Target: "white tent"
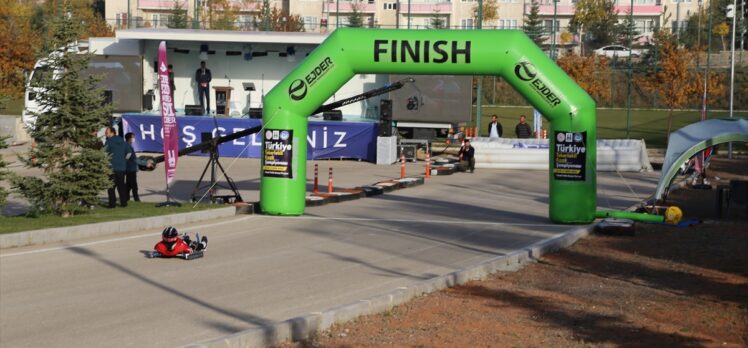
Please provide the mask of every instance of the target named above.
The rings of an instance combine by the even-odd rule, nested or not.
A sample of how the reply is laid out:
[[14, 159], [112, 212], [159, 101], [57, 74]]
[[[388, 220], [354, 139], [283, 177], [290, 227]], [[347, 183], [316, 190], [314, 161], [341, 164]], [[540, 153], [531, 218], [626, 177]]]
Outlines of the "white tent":
[[711, 119], [692, 124], [678, 130], [670, 135], [665, 160], [663, 164], [661, 176], [655, 194], [655, 199], [660, 200], [672, 181], [678, 169], [684, 162], [705, 149], [712, 146], [733, 141], [740, 142], [748, 142], [748, 119], [742, 118], [730, 118], [728, 119]]

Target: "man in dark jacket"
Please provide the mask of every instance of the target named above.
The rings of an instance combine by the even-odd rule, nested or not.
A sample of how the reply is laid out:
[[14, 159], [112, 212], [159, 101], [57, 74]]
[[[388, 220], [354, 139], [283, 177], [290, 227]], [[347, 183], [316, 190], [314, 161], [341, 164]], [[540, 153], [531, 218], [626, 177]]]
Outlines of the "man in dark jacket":
[[515, 132], [517, 138], [531, 138], [532, 136], [532, 130], [528, 124], [526, 122], [526, 117], [523, 115], [521, 115], [519, 124], [516, 125]]
[[137, 156], [132, 145], [134, 141], [134, 134], [130, 132], [125, 135], [127, 150], [126, 149], [127, 155], [126, 156], [127, 158], [125, 180], [128, 192], [128, 194], [132, 193], [132, 197], [135, 202], [139, 202], [140, 201], [138, 193], [137, 175], [138, 167], [138, 161]]
[[503, 129], [501, 124], [498, 120], [497, 115], [496, 116], [495, 114], [491, 116], [491, 121], [488, 126], [489, 138], [501, 138], [503, 135]]
[[212, 79], [212, 75], [210, 70], [206, 68], [206, 62], [202, 60], [201, 64], [201, 68], [197, 69], [195, 78], [198, 85], [198, 96], [200, 104], [206, 112], [206, 114], [210, 114], [210, 103], [209, 84]]
[[459, 169], [462, 171], [470, 170], [473, 174], [475, 165], [474, 153], [475, 149], [471, 145], [469, 139], [465, 139], [464, 144], [461, 148], [458, 153], [460, 160]]
[[116, 207], [115, 187], [120, 197], [120, 202], [121, 206], [126, 207], [129, 199], [128, 192], [125, 182], [127, 145], [122, 138], [116, 135], [116, 130], [112, 127], [108, 127], [105, 133], [106, 139], [105, 148], [110, 157], [110, 161], [112, 172], [110, 176], [113, 185], [108, 189], [108, 207], [112, 208]]

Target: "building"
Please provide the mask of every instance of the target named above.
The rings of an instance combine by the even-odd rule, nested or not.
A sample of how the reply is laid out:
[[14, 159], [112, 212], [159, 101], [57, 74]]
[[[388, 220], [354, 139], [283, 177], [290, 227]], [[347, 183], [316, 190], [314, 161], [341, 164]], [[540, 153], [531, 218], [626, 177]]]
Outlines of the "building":
[[[437, 27], [457, 29], [472, 29], [476, 27], [475, 12], [477, 0], [364, 0], [360, 1], [342, 0], [269, 0], [270, 7], [275, 7], [291, 15], [298, 15], [303, 20], [305, 31], [323, 33], [348, 24], [349, 16], [355, 11], [360, 12], [365, 27], [413, 29], [428, 29]], [[106, 17], [116, 29], [148, 27], [166, 29], [175, 5], [185, 9], [191, 19], [204, 17], [208, 0], [106, 0]], [[631, 8], [639, 32], [645, 37], [650, 36], [656, 27], [683, 30], [688, 17], [699, 9], [703, 2], [697, 0], [616, 0], [616, 8], [621, 16], [628, 15]], [[531, 2], [519, 0], [497, 0], [500, 18], [484, 22], [482, 27], [494, 29], [521, 29], [524, 23], [525, 14], [530, 12]], [[549, 33], [553, 31], [553, 22], [556, 17], [557, 34], [556, 43], [560, 43], [560, 35], [567, 27], [574, 13], [576, 0], [560, 0], [554, 5], [551, 0], [539, 0], [541, 16]], [[235, 26], [237, 30], [258, 30], [259, 13], [262, 2], [227, 0], [236, 11]], [[194, 28], [204, 28], [208, 26], [203, 19], [192, 23]], [[669, 23], [663, 23], [665, 18], [669, 18]]]

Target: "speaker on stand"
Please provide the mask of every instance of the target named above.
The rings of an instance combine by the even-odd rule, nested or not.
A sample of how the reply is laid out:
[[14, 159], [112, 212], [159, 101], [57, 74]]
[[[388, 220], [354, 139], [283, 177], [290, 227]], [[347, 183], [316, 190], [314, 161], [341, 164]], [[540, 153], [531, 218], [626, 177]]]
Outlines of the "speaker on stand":
[[381, 99], [380, 102], [380, 111], [379, 132], [379, 136], [388, 137], [393, 135], [392, 128], [392, 100], [386, 99]]

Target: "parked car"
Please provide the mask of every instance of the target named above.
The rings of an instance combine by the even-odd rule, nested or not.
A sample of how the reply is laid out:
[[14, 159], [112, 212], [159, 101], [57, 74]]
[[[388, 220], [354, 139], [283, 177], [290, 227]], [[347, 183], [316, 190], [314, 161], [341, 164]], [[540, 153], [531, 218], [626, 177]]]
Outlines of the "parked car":
[[[609, 58], [628, 58], [629, 54], [629, 50], [628, 47], [620, 45], [607, 45], [593, 51], [595, 54], [608, 57]], [[641, 50], [635, 49], [631, 49], [631, 55], [634, 59], [642, 56]]]

